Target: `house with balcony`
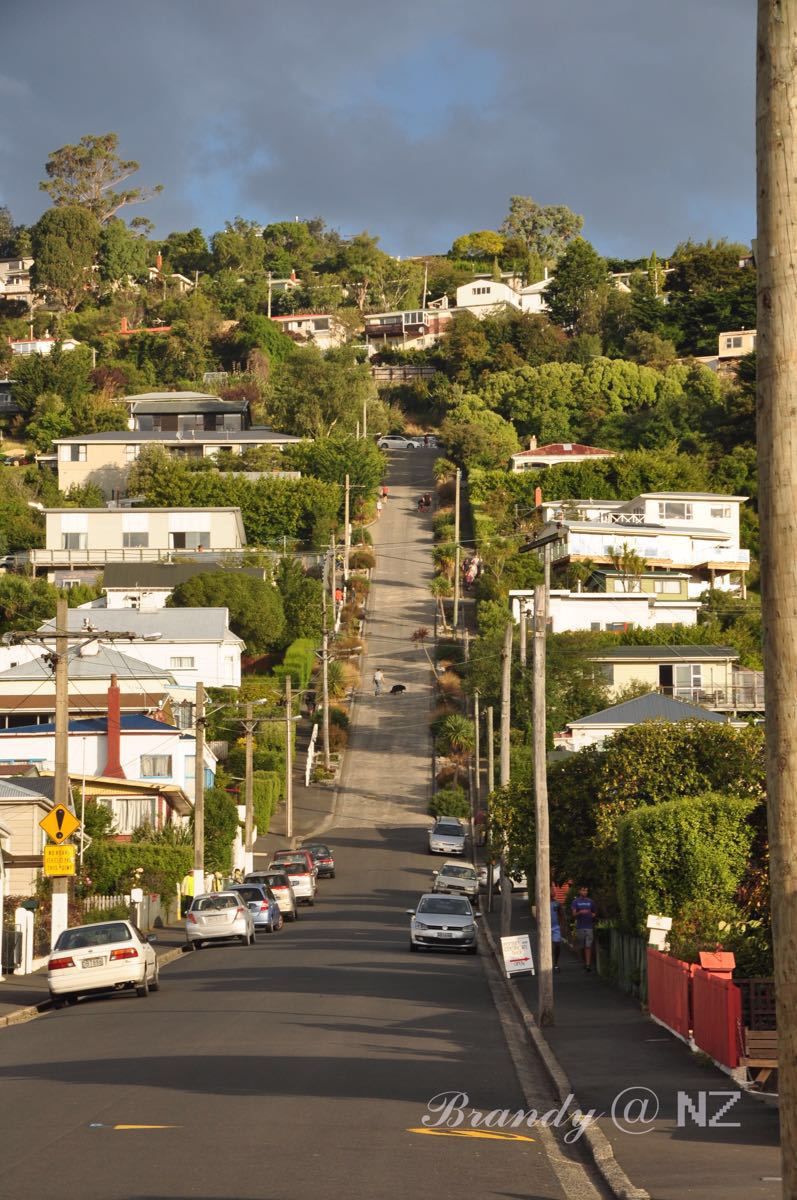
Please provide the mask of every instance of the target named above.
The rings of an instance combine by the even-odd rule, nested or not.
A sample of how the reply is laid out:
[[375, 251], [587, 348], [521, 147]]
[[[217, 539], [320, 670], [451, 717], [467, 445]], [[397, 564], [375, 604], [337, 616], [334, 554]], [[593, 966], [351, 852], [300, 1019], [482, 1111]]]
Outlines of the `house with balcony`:
[[[701, 602], [686, 596], [685, 580], [681, 595], [574, 590], [553, 588], [549, 593], [547, 620], [550, 633], [585, 631], [623, 632], [633, 628], [648, 629], [678, 625], [696, 625]], [[532, 590], [511, 590], [509, 596], [513, 619], [519, 623], [524, 612], [529, 616], [533, 612], [534, 594]]]
[[29, 356], [35, 354], [46, 356], [51, 354], [56, 345], [60, 345], [61, 350], [71, 351], [81, 344], [76, 339], [69, 337], [59, 339], [48, 336], [20, 338], [7, 338], [13, 356]]
[[190, 436], [197, 433], [236, 432], [252, 428], [248, 400], [223, 400], [214, 395], [190, 392], [156, 392], [129, 396], [123, 399], [130, 413], [129, 428], [135, 431], [155, 432]]
[[617, 568], [629, 592], [636, 589], [639, 572], [618, 566], [620, 558], [630, 562], [637, 556], [644, 564], [644, 572], [686, 573], [689, 577], [688, 592], [694, 599], [709, 587], [745, 594], [745, 577], [750, 565], [749, 551], [739, 546], [739, 509], [748, 497], [706, 493], [664, 492], [641, 494], [627, 501], [560, 500], [544, 502], [540, 507], [544, 524], [524, 549], [550, 557], [553, 575], [562, 579], [572, 565]]
[[21, 256], [0, 259], [0, 301], [5, 300], [11, 302], [24, 303], [29, 310], [33, 309], [35, 298], [31, 283], [31, 271], [34, 261], [33, 257]]
[[185, 553], [236, 559], [246, 543], [240, 509], [231, 507], [205, 508], [137, 508], [109, 507], [104, 509], [94, 508], [45, 509], [45, 548], [29, 551], [30, 561], [36, 573], [65, 567], [72, 571], [93, 568], [95, 572], [112, 562], [158, 562]]
[[346, 327], [334, 314], [314, 313], [296, 313], [287, 315], [275, 315], [270, 318], [281, 330], [284, 334], [300, 345], [314, 344], [322, 351], [343, 346], [348, 340], [348, 332]]
[[684, 701], [653, 692], [569, 722], [563, 731], [554, 735], [554, 749], [575, 752], [590, 747], [601, 748], [611, 736], [632, 726], [651, 721], [662, 722], [698, 721], [715, 724], [732, 724], [738, 728], [745, 728], [746, 722], [731, 721], [728, 717]]
[[144, 446], [152, 444], [160, 445], [172, 455], [193, 458], [211, 458], [221, 464], [227, 455], [239, 456], [249, 449], [267, 447], [281, 450], [284, 446], [302, 441], [300, 437], [275, 431], [265, 427], [250, 427], [237, 430], [224, 428], [211, 432], [195, 428], [170, 430], [142, 429], [97, 433], [53, 440], [57, 456], [58, 485], [62, 491], [88, 483], [96, 484], [110, 501], [125, 497], [129, 471]]
[[764, 712], [764, 691], [763, 672], [742, 668], [738, 665], [739, 655], [733, 648], [725, 646], [699, 645], [616, 645], [598, 648], [589, 656], [599, 669], [600, 675], [613, 699], [630, 686], [645, 685], [662, 695], [705, 707], [715, 712]]
[[538, 446], [536, 437], [530, 437], [528, 448], [512, 455], [510, 461], [510, 470], [514, 473], [523, 473], [561, 464], [612, 458], [616, 456], [617, 452], [577, 443], [555, 443]]
[[393, 348], [424, 349], [435, 345], [446, 331], [454, 315], [454, 309], [430, 306], [419, 310], [401, 310], [370, 314], [364, 318], [364, 334], [369, 356], [377, 354], [381, 349]]

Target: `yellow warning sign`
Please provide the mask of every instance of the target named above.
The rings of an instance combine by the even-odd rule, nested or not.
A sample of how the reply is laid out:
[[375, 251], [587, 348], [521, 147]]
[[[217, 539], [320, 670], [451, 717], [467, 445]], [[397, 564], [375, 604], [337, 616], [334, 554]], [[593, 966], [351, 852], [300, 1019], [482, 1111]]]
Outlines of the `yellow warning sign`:
[[62, 804], [58, 804], [39, 822], [40, 826], [53, 841], [60, 845], [80, 828], [80, 822], [73, 813]]
[[44, 848], [43, 863], [44, 874], [48, 877], [74, 876], [76, 872], [76, 847], [72, 844], [64, 845], [48, 845]]

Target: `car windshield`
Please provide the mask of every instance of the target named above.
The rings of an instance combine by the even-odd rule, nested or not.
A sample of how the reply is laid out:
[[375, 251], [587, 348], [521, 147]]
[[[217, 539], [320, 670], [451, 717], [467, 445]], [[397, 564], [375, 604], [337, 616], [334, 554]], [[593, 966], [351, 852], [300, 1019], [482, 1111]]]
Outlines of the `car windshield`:
[[461, 824], [455, 821], [438, 821], [435, 832], [448, 835], [462, 836], [463, 832]]
[[239, 899], [237, 895], [227, 893], [198, 898], [192, 906], [194, 911], [215, 911], [239, 907]]
[[286, 875], [310, 874], [309, 869], [305, 861], [293, 862], [281, 864], [285, 867]]
[[327, 846], [317, 844], [309, 847], [304, 848], [308, 850], [316, 857], [329, 857], [331, 853]]
[[442, 875], [472, 881], [476, 879], [476, 874], [475, 869], [468, 867], [457, 865], [445, 866], [440, 873]]
[[470, 916], [472, 911], [467, 900], [454, 897], [435, 896], [423, 898], [416, 911], [420, 913], [442, 915]]
[[132, 933], [126, 924], [122, 922], [112, 922], [65, 930], [59, 937], [54, 948], [58, 950], [75, 950], [98, 947], [120, 942], [132, 940]]
[[260, 886], [252, 886], [250, 887], [239, 887], [234, 889], [236, 893], [244, 899], [247, 903], [252, 902], [262, 901], [266, 890]]
[[289, 880], [286, 874], [281, 872], [279, 873], [273, 873], [264, 877], [264, 881], [268, 886], [273, 887], [287, 886], [289, 884]]

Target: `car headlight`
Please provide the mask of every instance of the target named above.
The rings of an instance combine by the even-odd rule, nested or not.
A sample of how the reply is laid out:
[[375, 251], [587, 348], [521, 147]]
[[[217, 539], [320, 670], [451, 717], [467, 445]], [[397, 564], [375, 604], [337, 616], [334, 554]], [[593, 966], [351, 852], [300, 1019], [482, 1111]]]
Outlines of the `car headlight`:
[[417, 930], [424, 930], [429, 929], [427, 925], [419, 921], [414, 921], [414, 928]]
[[475, 933], [476, 929], [475, 923], [472, 923], [463, 927], [462, 932], [466, 934], [470, 934]]

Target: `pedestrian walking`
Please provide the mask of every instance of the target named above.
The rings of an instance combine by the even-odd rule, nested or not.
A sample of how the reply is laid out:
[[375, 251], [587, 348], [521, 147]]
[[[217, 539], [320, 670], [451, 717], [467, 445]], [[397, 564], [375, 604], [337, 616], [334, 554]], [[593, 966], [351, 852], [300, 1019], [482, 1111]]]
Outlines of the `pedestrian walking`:
[[381, 519], [381, 515], [383, 506], [381, 499], [378, 499], [376, 503], [376, 511], [377, 519]]
[[383, 673], [381, 669], [377, 668], [374, 674], [373, 679], [375, 697], [379, 697], [383, 689], [384, 679]]
[[185, 916], [193, 901], [195, 888], [193, 871], [189, 871], [183, 878], [180, 885], [181, 901], [181, 916]]
[[561, 904], [556, 895], [556, 890], [552, 885], [551, 892], [551, 929], [553, 970], [557, 973], [560, 969], [559, 964], [562, 936], [562, 928], [564, 924], [564, 912]]
[[587, 972], [591, 971], [594, 936], [594, 923], [597, 916], [597, 910], [593, 900], [589, 896], [589, 889], [585, 886], [581, 886], [578, 895], [571, 904], [571, 912], [576, 922], [576, 944], [583, 957], [584, 965]]
[[383, 486], [381, 490], [381, 497], [384, 502], [386, 502], [388, 498], [388, 494], [389, 490], [387, 486]]

